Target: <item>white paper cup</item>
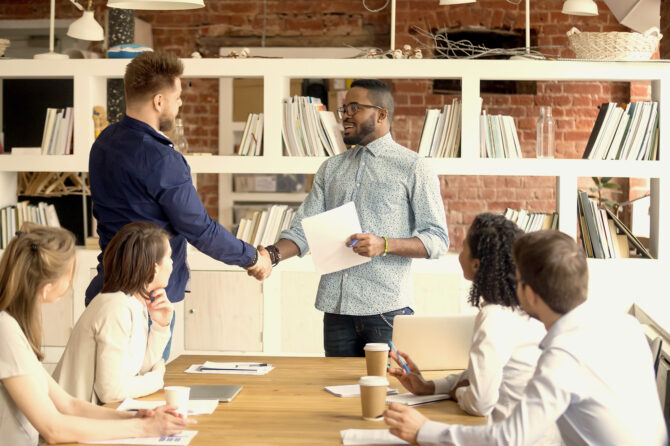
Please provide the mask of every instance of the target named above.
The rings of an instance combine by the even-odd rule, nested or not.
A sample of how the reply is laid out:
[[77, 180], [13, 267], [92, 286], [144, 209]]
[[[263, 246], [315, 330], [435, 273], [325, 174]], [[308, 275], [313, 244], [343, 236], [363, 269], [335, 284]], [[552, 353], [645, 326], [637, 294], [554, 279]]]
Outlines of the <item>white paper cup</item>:
[[389, 349], [389, 345], [384, 343], [367, 343], [364, 348], [366, 361], [367, 375], [370, 376], [380, 376], [385, 377], [387, 368]]
[[377, 376], [365, 376], [360, 378], [359, 383], [360, 387], [362, 415], [363, 419], [378, 421], [383, 419], [382, 415], [385, 409], [388, 381], [385, 377]]
[[182, 386], [168, 386], [164, 388], [165, 396], [166, 403], [177, 407], [177, 412], [181, 414], [186, 418], [188, 414], [188, 405], [189, 401], [190, 387]]

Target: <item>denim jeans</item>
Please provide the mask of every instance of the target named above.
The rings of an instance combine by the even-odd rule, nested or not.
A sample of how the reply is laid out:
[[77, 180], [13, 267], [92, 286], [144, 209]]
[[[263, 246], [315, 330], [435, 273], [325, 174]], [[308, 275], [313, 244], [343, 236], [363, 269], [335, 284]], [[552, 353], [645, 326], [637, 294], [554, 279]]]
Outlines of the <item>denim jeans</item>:
[[409, 306], [401, 309], [381, 314], [366, 316], [356, 316], [324, 313], [324, 348], [326, 357], [364, 357], [364, 347], [366, 343], [387, 343], [392, 339], [393, 323], [395, 315], [411, 315], [415, 313]]
[[[175, 323], [175, 319], [176, 313], [173, 313], [173, 317], [170, 324], [170, 337], [164, 351], [162, 356], [166, 364], [170, 355], [171, 347], [172, 336]], [[149, 332], [151, 329], [151, 325], [152, 323], [151, 318], [149, 315]]]

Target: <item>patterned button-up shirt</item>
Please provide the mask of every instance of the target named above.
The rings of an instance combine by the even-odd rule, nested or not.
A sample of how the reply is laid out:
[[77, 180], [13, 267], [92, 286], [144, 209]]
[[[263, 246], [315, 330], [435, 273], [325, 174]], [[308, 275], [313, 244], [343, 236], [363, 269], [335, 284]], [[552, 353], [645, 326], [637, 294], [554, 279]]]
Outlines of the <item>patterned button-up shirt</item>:
[[[446, 253], [449, 243], [444, 209], [440, 193], [438, 177], [428, 166], [426, 160], [410, 150], [396, 143], [389, 133], [365, 146], [357, 146], [324, 162], [316, 173], [312, 189], [300, 207], [289, 229], [282, 231], [280, 238], [289, 239], [299, 247], [301, 257], [310, 250], [301, 225], [303, 219], [354, 201], [363, 231], [388, 238], [419, 238], [425, 247], [429, 258], [436, 258]], [[410, 271], [412, 259], [391, 254], [376, 257], [364, 264], [321, 276], [315, 307], [323, 312], [351, 315], [373, 315], [413, 306], [413, 287]]]

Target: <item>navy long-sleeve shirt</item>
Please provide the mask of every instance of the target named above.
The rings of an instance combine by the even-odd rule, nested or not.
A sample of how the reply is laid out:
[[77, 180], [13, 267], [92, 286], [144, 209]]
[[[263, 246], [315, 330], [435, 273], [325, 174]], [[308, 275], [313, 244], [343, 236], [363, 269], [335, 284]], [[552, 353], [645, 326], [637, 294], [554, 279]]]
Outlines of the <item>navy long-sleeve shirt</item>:
[[[250, 264], [256, 254], [253, 246], [238, 239], [208, 215], [192, 183], [190, 168], [182, 155], [173, 149], [173, 144], [167, 137], [144, 122], [125, 116], [120, 122], [110, 125], [99, 135], [91, 149], [89, 163], [89, 173], [94, 216], [98, 223], [97, 229], [102, 252], [120, 228], [129, 223], [137, 221], [152, 222], [168, 231], [171, 235], [173, 270], [166, 291], [169, 301], [176, 302], [183, 300], [186, 286], [189, 278], [189, 270], [186, 261], [186, 241], [204, 253], [227, 264], [242, 266]], [[103, 282], [102, 253], [98, 257], [98, 275], [94, 278], [86, 291], [86, 305], [101, 291]]]

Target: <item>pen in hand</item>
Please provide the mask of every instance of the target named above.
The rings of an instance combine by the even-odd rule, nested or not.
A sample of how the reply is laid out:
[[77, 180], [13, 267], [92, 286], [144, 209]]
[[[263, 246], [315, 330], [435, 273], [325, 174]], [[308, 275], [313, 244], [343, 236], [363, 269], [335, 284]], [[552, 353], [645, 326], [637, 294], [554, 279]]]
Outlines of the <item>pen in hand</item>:
[[[354, 247], [359, 241], [359, 239], [354, 239], [351, 243], [347, 245], [350, 248]], [[367, 233], [365, 232], [367, 231], [362, 231], [363, 234]]]
[[399, 354], [398, 351], [392, 341], [389, 341], [389, 344], [397, 357], [401, 365], [407, 374], [411, 374], [411, 372], [407, 366], [403, 359]]

